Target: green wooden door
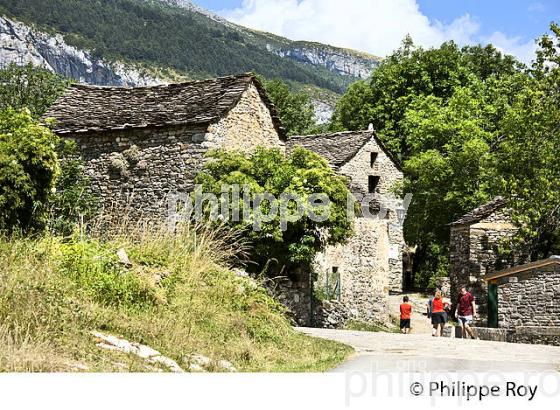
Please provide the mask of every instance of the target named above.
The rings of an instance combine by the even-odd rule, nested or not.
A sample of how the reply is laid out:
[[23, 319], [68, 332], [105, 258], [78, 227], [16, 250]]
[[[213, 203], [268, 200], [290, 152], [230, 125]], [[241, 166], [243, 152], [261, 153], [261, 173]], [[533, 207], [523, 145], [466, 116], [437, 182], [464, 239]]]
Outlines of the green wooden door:
[[493, 328], [498, 328], [498, 288], [497, 284], [491, 283], [488, 287], [488, 327]]

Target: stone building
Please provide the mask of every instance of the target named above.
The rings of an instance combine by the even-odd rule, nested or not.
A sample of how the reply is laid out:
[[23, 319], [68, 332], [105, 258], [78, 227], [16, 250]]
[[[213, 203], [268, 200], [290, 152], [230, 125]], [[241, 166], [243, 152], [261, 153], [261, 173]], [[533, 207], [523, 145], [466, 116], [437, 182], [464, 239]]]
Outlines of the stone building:
[[91, 181], [92, 193], [99, 197], [103, 207], [124, 210], [135, 216], [142, 214], [154, 217], [167, 212], [166, 200], [169, 194], [185, 193], [193, 190], [195, 177], [203, 165], [205, 152], [213, 148], [235, 149], [248, 152], [259, 146], [284, 148], [285, 134], [275, 109], [258, 80], [253, 75], [246, 74], [207, 80], [149, 87], [127, 88], [72, 85], [44, 116], [56, 120], [54, 130], [59, 136], [76, 141], [85, 161], [85, 170]]
[[355, 222], [355, 233], [346, 244], [330, 246], [316, 258], [316, 267], [318, 278], [314, 286], [319, 289], [325, 289], [327, 297], [339, 300], [350, 312], [353, 317], [368, 320], [380, 320], [386, 313], [386, 302], [389, 291], [401, 292], [403, 284], [403, 265], [402, 258], [404, 243], [402, 224], [404, 215], [401, 200], [392, 193], [392, 187], [404, 177], [397, 162], [386, 149], [373, 131], [361, 131], [288, 138], [286, 151], [290, 152], [295, 146], [300, 146], [322, 155], [336, 172], [348, 178], [355, 197], [360, 201], [366, 194], [376, 198], [366, 207], [365, 211], [371, 212], [374, 218], [357, 215]]
[[489, 324], [500, 329], [506, 329], [506, 341], [524, 343], [538, 343], [560, 345], [560, 281], [560, 256], [554, 256], [547, 259], [534, 262], [487, 274], [484, 280], [488, 283], [489, 295]]
[[512, 265], [516, 261], [501, 257], [499, 253], [500, 244], [505, 240], [512, 238], [516, 234], [517, 230], [508, 212], [505, 199], [498, 197], [491, 201], [471, 211], [450, 225], [450, 262], [451, 296], [454, 303], [457, 299], [460, 285], [466, 285], [472, 293], [476, 300], [480, 321], [485, 324], [487, 311], [487, 285], [484, 279], [489, 274]]

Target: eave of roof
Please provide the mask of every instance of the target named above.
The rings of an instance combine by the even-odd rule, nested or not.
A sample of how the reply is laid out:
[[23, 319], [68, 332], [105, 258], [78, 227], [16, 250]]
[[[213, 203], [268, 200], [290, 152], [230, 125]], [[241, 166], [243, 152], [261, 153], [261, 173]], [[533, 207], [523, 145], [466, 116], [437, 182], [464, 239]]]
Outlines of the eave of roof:
[[551, 256], [550, 258], [529, 263], [522, 265], [516, 266], [500, 271], [489, 274], [484, 277], [484, 280], [488, 282], [496, 279], [509, 276], [514, 274], [532, 270], [543, 267], [556, 264], [556, 265], [560, 265], [560, 256]]

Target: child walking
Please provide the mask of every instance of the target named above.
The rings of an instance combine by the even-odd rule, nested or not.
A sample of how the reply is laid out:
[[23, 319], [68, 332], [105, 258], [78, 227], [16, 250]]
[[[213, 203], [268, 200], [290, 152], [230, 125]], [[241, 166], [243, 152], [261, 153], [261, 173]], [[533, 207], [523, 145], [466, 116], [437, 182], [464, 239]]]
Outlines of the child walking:
[[400, 329], [403, 334], [409, 334], [411, 326], [410, 327], [410, 322], [412, 307], [409, 301], [408, 295], [403, 297], [403, 302], [400, 306]]

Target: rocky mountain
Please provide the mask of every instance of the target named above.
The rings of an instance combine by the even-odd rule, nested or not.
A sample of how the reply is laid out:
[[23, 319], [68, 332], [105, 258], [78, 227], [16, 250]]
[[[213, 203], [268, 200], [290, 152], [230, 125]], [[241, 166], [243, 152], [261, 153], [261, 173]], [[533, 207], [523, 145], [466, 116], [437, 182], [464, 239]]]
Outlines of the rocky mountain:
[[29, 64], [46, 68], [65, 77], [74, 79], [79, 82], [98, 85], [136, 86], [153, 85], [163, 83], [165, 79], [141, 70], [131, 65], [127, 65], [121, 62], [111, 62], [93, 57], [91, 53], [77, 48], [66, 43], [62, 35], [58, 34], [52, 35], [35, 30], [22, 23], [11, 20], [4, 16], [0, 16], [0, 67], [13, 63], [20, 65]]
[[309, 86], [326, 91], [330, 98], [324, 100], [316, 97], [326, 93], [316, 93], [313, 97], [320, 122], [328, 121], [337, 97], [355, 80], [368, 77], [379, 62], [379, 58], [363, 53], [311, 42], [296, 41], [239, 26], [186, 0], [96, 0], [95, 6], [88, 0], [0, 0], [0, 65], [12, 62], [38, 64], [70, 78], [83, 82], [100, 85], [147, 85], [187, 78], [196, 79], [254, 71], [268, 78], [280, 78], [297, 88]]
[[372, 72], [380, 62], [380, 58], [363, 52], [335, 47], [319, 43], [303, 41], [293, 41], [286, 38], [240, 26], [230, 22], [218, 15], [202, 8], [187, 0], [158, 0], [164, 3], [179, 7], [189, 11], [204, 15], [209, 18], [243, 34], [265, 48], [272, 53], [284, 58], [316, 67], [322, 67], [341, 75], [364, 79], [370, 76]]

